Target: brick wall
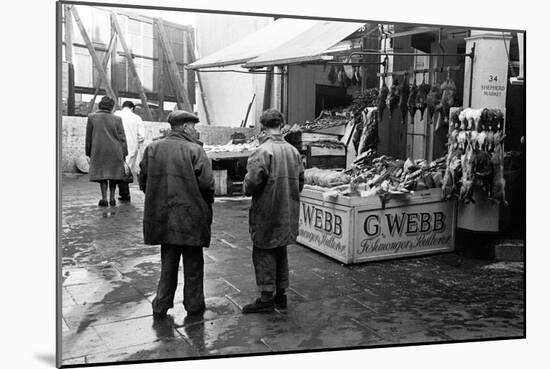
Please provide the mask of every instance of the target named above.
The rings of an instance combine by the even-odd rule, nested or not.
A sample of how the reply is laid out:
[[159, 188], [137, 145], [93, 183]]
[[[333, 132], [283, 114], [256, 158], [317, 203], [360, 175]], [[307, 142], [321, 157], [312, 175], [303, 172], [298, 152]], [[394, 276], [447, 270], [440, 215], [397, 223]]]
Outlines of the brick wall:
[[[85, 156], [85, 132], [87, 117], [62, 116], [62, 153], [61, 166], [63, 172], [76, 172], [75, 160], [80, 157]], [[241, 132], [248, 138], [257, 133], [256, 129], [250, 128], [240, 128], [216, 126], [209, 126], [198, 124], [196, 127], [200, 134], [201, 141], [209, 145], [225, 144], [229, 142], [234, 132]], [[145, 135], [145, 145], [149, 144], [153, 138], [162, 136], [161, 130], [169, 129], [170, 125], [166, 123], [152, 122], [144, 121]]]

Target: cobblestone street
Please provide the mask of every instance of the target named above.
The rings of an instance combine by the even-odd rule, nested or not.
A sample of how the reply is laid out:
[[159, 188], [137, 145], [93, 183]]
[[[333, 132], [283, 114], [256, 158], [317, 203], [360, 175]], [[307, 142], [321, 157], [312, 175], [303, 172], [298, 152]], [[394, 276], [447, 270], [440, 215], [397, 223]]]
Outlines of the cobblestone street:
[[250, 198], [216, 198], [211, 245], [205, 252], [205, 290], [207, 310], [202, 318], [188, 318], [182, 305], [183, 277], [180, 273], [174, 308], [168, 311], [169, 317], [162, 321], [153, 321], [151, 307], [160, 273], [160, 246], [144, 246], [142, 234], [143, 195], [135, 183], [131, 185], [132, 203], [98, 209], [99, 187], [85, 176], [64, 176], [62, 182], [62, 227], [61, 234], [63, 323], [63, 365], [265, 352], [277, 352], [329, 348], [524, 336], [524, 263], [471, 259], [449, 254], [345, 266], [325, 256], [300, 245], [289, 247], [290, 283], [288, 309], [268, 314], [243, 315], [239, 309], [257, 296], [251, 257], [251, 243], [248, 231], [248, 210]]

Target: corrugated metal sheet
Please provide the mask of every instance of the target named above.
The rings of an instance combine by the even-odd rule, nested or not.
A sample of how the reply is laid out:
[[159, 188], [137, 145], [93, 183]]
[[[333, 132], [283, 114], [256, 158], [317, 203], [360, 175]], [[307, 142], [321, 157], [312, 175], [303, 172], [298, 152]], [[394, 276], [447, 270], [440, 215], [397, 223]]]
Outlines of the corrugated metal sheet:
[[362, 23], [338, 22], [323, 21], [317, 23], [310, 28], [292, 38], [287, 42], [264, 53], [246, 63], [244, 67], [259, 67], [288, 64], [297, 63], [307, 61], [322, 60], [322, 55], [325, 51], [350, 35], [366, 24]]
[[286, 43], [305, 31], [323, 22], [313, 20], [291, 19], [282, 18], [275, 21], [264, 28], [250, 35], [235, 43], [201, 59], [189, 65], [188, 68], [193, 69], [217, 67], [242, 64]]

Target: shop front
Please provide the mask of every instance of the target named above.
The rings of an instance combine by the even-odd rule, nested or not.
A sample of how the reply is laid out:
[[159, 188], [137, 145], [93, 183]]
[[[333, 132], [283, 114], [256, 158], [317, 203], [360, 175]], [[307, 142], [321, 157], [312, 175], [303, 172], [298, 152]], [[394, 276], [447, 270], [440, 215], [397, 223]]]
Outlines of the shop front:
[[[521, 68], [518, 47], [522, 45], [523, 34], [471, 30], [457, 27], [423, 27], [335, 22], [321, 22], [271, 49], [241, 62], [240, 66], [255, 73], [277, 71], [279, 78], [279, 106], [288, 121], [283, 131], [286, 139], [301, 152], [305, 166], [305, 187], [301, 195], [299, 243], [316, 250], [345, 264], [454, 251], [456, 246], [456, 234], [461, 230], [497, 234], [503, 231], [502, 215], [512, 208], [524, 207], [524, 198], [511, 196], [506, 184], [510, 153], [505, 151], [506, 145], [516, 148], [524, 129], [524, 101], [507, 99], [512, 77], [516, 94], [523, 80], [517, 76]], [[517, 183], [508, 183], [509, 187], [518, 188]]]

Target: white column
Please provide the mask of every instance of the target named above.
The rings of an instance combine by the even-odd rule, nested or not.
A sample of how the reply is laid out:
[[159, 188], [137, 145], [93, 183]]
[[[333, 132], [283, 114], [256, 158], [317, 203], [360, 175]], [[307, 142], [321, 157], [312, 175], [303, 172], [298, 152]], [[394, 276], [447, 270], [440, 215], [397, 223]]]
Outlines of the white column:
[[[506, 95], [508, 75], [509, 68], [508, 64], [509, 60], [510, 41], [512, 37], [507, 33], [499, 32], [477, 31], [472, 31], [472, 36], [466, 39], [466, 52], [469, 53], [475, 44], [475, 53], [472, 65], [472, 58], [466, 58], [465, 65], [463, 103], [464, 107], [481, 108], [497, 108], [504, 109], [506, 102]], [[471, 96], [470, 101], [470, 81], [472, 81]]]

